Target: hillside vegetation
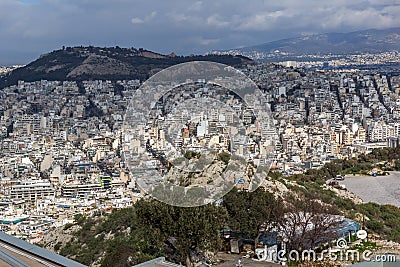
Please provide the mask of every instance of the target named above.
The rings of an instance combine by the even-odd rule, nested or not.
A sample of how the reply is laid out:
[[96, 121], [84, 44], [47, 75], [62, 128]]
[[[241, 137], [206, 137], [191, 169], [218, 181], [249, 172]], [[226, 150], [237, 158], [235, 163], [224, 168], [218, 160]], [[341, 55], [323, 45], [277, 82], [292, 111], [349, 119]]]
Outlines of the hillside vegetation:
[[[76, 215], [74, 224], [66, 225], [65, 229], [78, 226], [71, 239], [65, 244], [58, 243], [54, 247], [58, 253], [75, 259], [85, 264], [96, 266], [130, 266], [160, 256], [165, 256], [171, 261], [189, 266], [191, 262], [212, 262], [214, 253], [223, 248], [221, 231], [228, 228], [243, 238], [257, 242], [260, 229], [269, 225], [277, 227], [288, 225], [286, 214], [307, 214], [314, 223], [315, 227], [311, 234], [304, 232], [299, 240], [295, 235], [289, 238], [289, 247], [299, 250], [316, 245], [320, 240], [321, 233], [325, 236], [330, 227], [334, 227], [334, 222], [327, 222], [325, 214], [342, 215], [357, 221], [370, 233], [375, 233], [389, 240], [400, 242], [400, 208], [388, 205], [379, 205], [374, 203], [356, 204], [350, 199], [342, 198], [325, 186], [323, 175], [333, 176], [347, 169], [342, 160], [328, 164], [319, 170], [314, 170], [302, 175], [283, 177], [278, 173], [271, 173], [269, 180], [277, 181], [290, 190], [282, 198], [276, 196], [271, 188], [261, 188], [251, 193], [234, 189], [223, 198], [222, 205], [209, 205], [193, 208], [174, 207], [151, 199], [143, 199], [137, 202], [130, 208], [115, 210], [109, 214], [98, 212], [92, 216]], [[387, 150], [377, 151], [359, 160], [357, 164], [384, 159], [399, 158], [399, 150]]]
[[89, 47], [64, 47], [63, 49], [54, 51], [44, 55], [24, 67], [16, 69], [4, 77], [0, 77], [0, 89], [10, 85], [14, 85], [20, 80], [28, 81], [47, 80], [73, 80], [77, 81], [86, 80], [133, 80], [138, 79], [144, 81], [151, 75], [164, 68], [177, 64], [192, 61], [212, 61], [225, 64], [232, 66], [239, 66], [245, 63], [251, 63], [251, 60], [242, 56], [222, 55], [224, 56], [210, 55], [205, 56], [195, 55], [189, 56], [163, 55], [141, 49], [113, 47], [109, 48]]

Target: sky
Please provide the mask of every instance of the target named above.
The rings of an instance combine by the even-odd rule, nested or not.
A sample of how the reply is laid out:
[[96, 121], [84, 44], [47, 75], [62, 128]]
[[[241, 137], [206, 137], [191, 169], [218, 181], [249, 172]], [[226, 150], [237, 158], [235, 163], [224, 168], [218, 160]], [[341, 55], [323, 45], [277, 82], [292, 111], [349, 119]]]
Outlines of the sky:
[[327, 0], [201, 0], [197, 1], [185, 0], [0, 0], [0, 65], [27, 64], [41, 54], [67, 46], [81, 45], [133, 47], [146, 49], [165, 54], [173, 52], [177, 54], [202, 54], [208, 51], [235, 48], [260, 44], [275, 40], [311, 34], [331, 32], [346, 32], [374, 28], [378, 29], [400, 27], [400, 0]]

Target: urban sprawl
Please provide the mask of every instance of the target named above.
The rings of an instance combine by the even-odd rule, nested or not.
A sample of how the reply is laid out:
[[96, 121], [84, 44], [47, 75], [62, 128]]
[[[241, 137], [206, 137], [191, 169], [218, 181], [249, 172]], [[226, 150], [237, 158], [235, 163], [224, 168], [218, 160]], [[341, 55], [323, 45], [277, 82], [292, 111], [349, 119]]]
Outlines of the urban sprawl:
[[[141, 85], [139, 79], [113, 82], [97, 80], [80, 82], [70, 81], [42, 81], [32, 82], [19, 81], [17, 85], [4, 88], [0, 97], [0, 224], [2, 230], [35, 243], [39, 242], [50, 228], [62, 226], [73, 221], [75, 213], [92, 213], [99, 210], [108, 212], [115, 208], [128, 207], [143, 195], [136, 182], [134, 173], [130, 172], [123, 159], [123, 126], [125, 113], [134, 93]], [[258, 85], [270, 106], [278, 140], [271, 169], [286, 175], [302, 173], [311, 168], [318, 168], [333, 160], [351, 158], [376, 148], [398, 147], [400, 139], [400, 76], [384, 72], [353, 69], [337, 69], [321, 68], [325, 64], [316, 63], [313, 69], [307, 69], [303, 63], [283, 62], [279, 64], [262, 63], [243, 66], [241, 70]], [[229, 152], [230, 141], [220, 123], [233, 121], [234, 117], [227, 111], [219, 113], [218, 109], [208, 109], [194, 117], [187, 116], [191, 121], [179, 131], [173, 142], [176, 146], [190, 150], [189, 158], [196, 157], [202, 146], [211, 144], [217, 148], [218, 153]], [[171, 149], [165, 142], [165, 132], [157, 126], [148, 129], [147, 138], [154, 138], [146, 148], [158, 150]], [[256, 142], [247, 142], [246, 149], [252, 152], [263, 149]], [[244, 107], [242, 116], [251, 122], [251, 113]], [[352, 58], [361, 64], [364, 58], [374, 58], [370, 55]], [[2, 67], [0, 73], [11, 72], [13, 68]], [[172, 118], [165, 114], [158, 114], [158, 117]], [[238, 186], [242, 186], [242, 181], [237, 178]]]

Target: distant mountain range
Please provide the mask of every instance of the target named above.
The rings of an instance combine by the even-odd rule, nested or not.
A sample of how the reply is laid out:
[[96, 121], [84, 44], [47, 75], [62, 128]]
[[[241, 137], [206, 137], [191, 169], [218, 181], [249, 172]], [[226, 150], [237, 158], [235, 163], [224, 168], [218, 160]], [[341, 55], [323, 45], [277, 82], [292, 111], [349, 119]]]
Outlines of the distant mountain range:
[[340, 55], [359, 53], [376, 53], [396, 50], [400, 50], [400, 28], [390, 28], [392, 29], [379, 30], [373, 29], [344, 33], [329, 33], [312, 35], [295, 38], [284, 39], [253, 46], [236, 49], [233, 49], [245, 54], [253, 52], [268, 54], [286, 54], [298, 56], [299, 55], [305, 55], [318, 54], [322, 55], [333, 54], [342, 54]]
[[221, 63], [236, 67], [253, 61], [243, 56], [222, 55], [188, 56], [178, 56], [174, 54], [164, 55], [142, 49], [113, 47], [107, 48], [91, 47], [67, 47], [41, 56], [40, 58], [25, 66], [14, 70], [6, 76], [0, 78], [0, 89], [15, 84], [20, 80], [28, 81], [47, 80], [88, 80], [92, 79], [107, 80], [130, 80], [134, 79], [145, 80], [151, 75], [164, 68], [180, 63], [192, 61], [212, 61]]

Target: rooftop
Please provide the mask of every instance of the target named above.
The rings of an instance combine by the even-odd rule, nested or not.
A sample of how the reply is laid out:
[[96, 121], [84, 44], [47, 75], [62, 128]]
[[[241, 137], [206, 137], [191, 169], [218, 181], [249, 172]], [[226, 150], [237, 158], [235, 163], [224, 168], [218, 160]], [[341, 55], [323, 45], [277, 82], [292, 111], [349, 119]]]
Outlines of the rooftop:
[[50, 251], [17, 238], [0, 231], [0, 266], [30, 266], [35, 267], [48, 266], [57, 266], [80, 267], [85, 267], [85, 265], [79, 263]]

